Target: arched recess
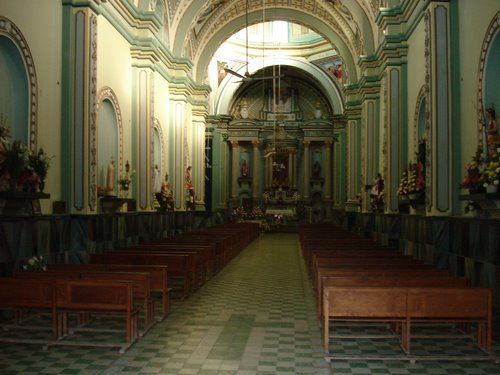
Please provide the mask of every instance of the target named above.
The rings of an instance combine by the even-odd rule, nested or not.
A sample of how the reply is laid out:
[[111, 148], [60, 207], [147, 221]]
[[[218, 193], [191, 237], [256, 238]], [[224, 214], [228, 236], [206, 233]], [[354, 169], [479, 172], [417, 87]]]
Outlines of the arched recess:
[[92, 180], [97, 186], [101, 186], [105, 185], [106, 179], [106, 170], [111, 158], [115, 161], [115, 187], [117, 187], [117, 181], [119, 176], [124, 173], [123, 152], [123, 128], [121, 111], [117, 97], [113, 90], [109, 87], [105, 87], [100, 90], [97, 101], [98, 105], [97, 112], [96, 128], [97, 148], [97, 158], [94, 162], [97, 166], [96, 174], [89, 176], [92, 186]]
[[429, 91], [427, 85], [423, 85], [419, 92], [416, 103], [414, 115], [414, 130], [413, 134], [414, 138], [414, 151], [418, 153], [418, 144], [419, 140], [426, 139], [427, 137], [430, 125], [430, 115], [428, 105], [428, 95]]
[[37, 111], [38, 103], [38, 87], [36, 73], [33, 59], [26, 40], [18, 27], [7, 18], [0, 16], [0, 82], [2, 82], [2, 94], [0, 98], [0, 113], [4, 113], [7, 118], [12, 130], [12, 139], [20, 139], [27, 144], [31, 150], [37, 149], [37, 125], [38, 115]]
[[153, 122], [153, 134], [152, 138], [153, 150], [153, 165], [157, 165], [160, 171], [160, 175], [162, 180], [167, 172], [166, 167], [166, 157], [167, 151], [166, 153], [165, 146], [164, 137], [161, 125], [158, 119], [156, 117]]
[[[322, 87], [334, 111], [334, 114], [342, 114], [344, 110], [344, 100], [337, 82], [330, 77], [325, 71], [304, 59], [296, 58], [271, 58], [264, 60], [264, 68], [267, 67], [280, 65], [287, 66], [292, 66], [302, 70], [313, 76], [317, 82], [318, 86]], [[238, 89], [242, 83], [235, 83], [240, 79], [231, 75], [227, 75], [222, 82], [216, 95], [217, 99], [215, 107], [215, 114], [228, 114], [231, 101]], [[263, 68], [262, 60], [257, 60], [249, 63], [248, 68], [249, 73], [253, 74], [257, 71]], [[246, 67], [241, 67], [237, 70], [240, 74], [244, 74]]]
[[[285, 19], [288, 21], [304, 25], [322, 36], [333, 44], [337, 48], [339, 55], [343, 58], [348, 70], [350, 79], [354, 84], [357, 80], [358, 74], [358, 68], [355, 62], [355, 53], [342, 37], [329, 25], [314, 16], [295, 9], [282, 8], [278, 8], [276, 13], [280, 16], [275, 19]], [[195, 77], [197, 82], [203, 82], [206, 70], [214, 54], [222, 43], [235, 33], [244, 28], [245, 22], [245, 14], [231, 20], [218, 30], [211, 37], [209, 42], [203, 48], [201, 54], [196, 56], [193, 62], [195, 67]], [[249, 13], [249, 26], [262, 22], [262, 14], [260, 10]], [[273, 20], [272, 14], [266, 17], [266, 21]]]
[[498, 90], [498, 84], [500, 77], [500, 12], [497, 12], [489, 26], [482, 47], [479, 65], [478, 110], [478, 119], [481, 124], [485, 118], [485, 110], [494, 104], [497, 114], [500, 108], [500, 90]]

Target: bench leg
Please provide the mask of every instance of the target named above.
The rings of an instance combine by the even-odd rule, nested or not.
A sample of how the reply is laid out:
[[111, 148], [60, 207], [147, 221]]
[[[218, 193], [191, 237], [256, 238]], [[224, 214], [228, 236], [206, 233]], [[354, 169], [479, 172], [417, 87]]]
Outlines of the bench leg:
[[327, 311], [323, 311], [323, 344], [324, 352], [328, 354], [329, 354], [329, 319]]
[[410, 353], [410, 346], [411, 326], [411, 320], [408, 318], [407, 320], [402, 322], [403, 326], [402, 330], [404, 334], [402, 336], [402, 346], [405, 353], [408, 354]]

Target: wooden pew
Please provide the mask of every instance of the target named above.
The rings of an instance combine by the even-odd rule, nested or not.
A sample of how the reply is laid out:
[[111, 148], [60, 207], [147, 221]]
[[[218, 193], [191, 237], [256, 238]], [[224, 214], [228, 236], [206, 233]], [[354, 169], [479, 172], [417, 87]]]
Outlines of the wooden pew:
[[110, 347], [119, 346], [121, 354], [130, 347], [137, 337], [137, 328], [138, 310], [134, 307], [133, 292], [133, 282], [121, 281], [67, 280], [56, 280], [56, 306], [57, 312], [62, 314], [62, 335], [68, 334], [67, 313], [120, 313], [125, 316], [126, 326], [126, 339], [124, 344], [113, 344], [111, 343], [101, 344], [93, 342], [89, 343], [77, 342], [71, 343], [60, 340], [53, 343], [55, 345], [97, 346]]
[[329, 339], [330, 321], [386, 322], [395, 323], [401, 327], [401, 346], [406, 353], [410, 353], [411, 327], [413, 322], [478, 323], [477, 340], [478, 347], [491, 353], [492, 343], [491, 290], [487, 288], [423, 287], [350, 287], [330, 286], [323, 289], [323, 343], [325, 352], [329, 353]]
[[151, 328], [154, 324], [154, 301], [151, 297], [151, 288], [150, 275], [145, 272], [106, 271], [90, 270], [65, 270], [31, 271], [14, 271], [13, 278], [32, 279], [42, 279], [61, 280], [76, 279], [100, 281], [127, 281], [132, 282], [133, 288], [133, 298], [139, 300], [143, 300], [144, 320], [144, 327], [140, 334], [141, 336]]
[[192, 289], [191, 285], [194, 273], [194, 264], [193, 257], [188, 254], [149, 254], [127, 253], [122, 253], [108, 252], [110, 253], [96, 254], [90, 254], [90, 264], [109, 264], [142, 265], [161, 265], [168, 266], [168, 270], [169, 284], [172, 285], [173, 279], [180, 278], [183, 284], [182, 291], [182, 298], [188, 297]]
[[[27, 310], [34, 311], [42, 311], [50, 313], [52, 325], [52, 339], [55, 340], [59, 337], [58, 323], [56, 311], [56, 304], [55, 281], [51, 280], [29, 280], [31, 279], [20, 280], [13, 278], [2, 277], [0, 280], [0, 309], [4, 310], [7, 309], [15, 311], [16, 323], [19, 323], [20, 316], [19, 311]], [[34, 343], [34, 340], [10, 339], [3, 342], [24, 343]]]
[[445, 277], [440, 277], [434, 278], [426, 273], [417, 275], [413, 275], [409, 278], [407, 274], [395, 274], [384, 277], [358, 276], [343, 276], [323, 277], [321, 281], [321, 289], [316, 293], [317, 301], [318, 318], [322, 319], [323, 305], [323, 289], [332, 286], [348, 286], [353, 287], [357, 286], [361, 287], [366, 286], [390, 286], [397, 287], [401, 286], [410, 287], [426, 287], [430, 286], [437, 287], [469, 287], [469, 282], [467, 278]]
[[127, 265], [105, 264], [47, 264], [47, 271], [70, 271], [74, 272], [87, 271], [115, 271], [138, 272], [146, 272], [150, 275], [151, 287], [151, 292], [159, 294], [162, 302], [162, 315], [157, 319], [160, 321], [164, 319], [170, 312], [169, 290], [167, 279], [167, 266], [139, 265]]
[[194, 256], [195, 270], [193, 282], [193, 286], [198, 287], [202, 285], [212, 276], [214, 259], [213, 248], [209, 248], [192, 244], [152, 244], [148, 243], [124, 249], [122, 249], [112, 252], [125, 253], [136, 253], [143, 254], [141, 253], [170, 254], [186, 254]]

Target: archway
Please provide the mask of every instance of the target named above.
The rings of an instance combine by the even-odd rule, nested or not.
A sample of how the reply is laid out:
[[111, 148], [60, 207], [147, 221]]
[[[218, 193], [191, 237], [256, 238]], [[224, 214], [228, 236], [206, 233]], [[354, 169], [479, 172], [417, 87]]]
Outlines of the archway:
[[[119, 159], [118, 150], [118, 123], [115, 108], [112, 102], [107, 98], [101, 102], [98, 114], [97, 128], [98, 150], [98, 186], [105, 187], [106, 183], [108, 164], [112, 161], [114, 161], [116, 171], [119, 171], [118, 164]], [[114, 184], [116, 192], [118, 173], [115, 173], [115, 179]]]
[[11, 131], [11, 140], [20, 140], [25, 144], [29, 144], [29, 90], [28, 79], [23, 58], [17, 47], [11, 39], [0, 34], [0, 82], [2, 82], [2, 93], [0, 97], [0, 112], [6, 120], [7, 124]]

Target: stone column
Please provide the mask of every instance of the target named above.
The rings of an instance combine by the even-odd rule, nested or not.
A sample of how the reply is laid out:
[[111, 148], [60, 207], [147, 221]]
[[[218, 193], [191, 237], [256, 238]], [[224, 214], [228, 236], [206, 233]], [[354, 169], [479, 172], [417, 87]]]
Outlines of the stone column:
[[308, 141], [304, 141], [303, 145], [304, 145], [303, 153], [304, 166], [303, 164], [304, 176], [304, 185], [303, 189], [304, 199], [307, 200], [309, 199], [310, 189], [310, 153], [309, 148], [310, 142]]
[[324, 184], [325, 188], [324, 189], [325, 199], [330, 200], [331, 198], [331, 176], [332, 172], [331, 163], [331, 148], [332, 142], [330, 141], [325, 141], [324, 143], [325, 157], [324, 180]]
[[266, 187], [268, 188], [272, 186], [272, 165], [273, 159], [272, 157], [268, 157], [266, 160], [267, 167], [266, 172], [267, 180]]
[[260, 163], [260, 158], [259, 143], [258, 141], [254, 141], [252, 142], [253, 148], [253, 161], [252, 184], [252, 192], [253, 198], [255, 201], [258, 197], [259, 193], [259, 185], [260, 167], [259, 169]]
[[232, 160], [231, 183], [231, 200], [236, 204], [238, 187], [239, 163], [239, 146], [238, 141], [231, 141], [232, 156]]
[[292, 182], [294, 177], [293, 162], [293, 155], [291, 151], [290, 150], [288, 157], [288, 186], [292, 186], [293, 184]]
[[292, 165], [293, 171], [292, 188], [294, 188], [295, 189], [297, 185], [297, 165], [296, 167], [297, 160], [296, 155], [297, 157], [296, 150], [294, 150], [292, 154]]

